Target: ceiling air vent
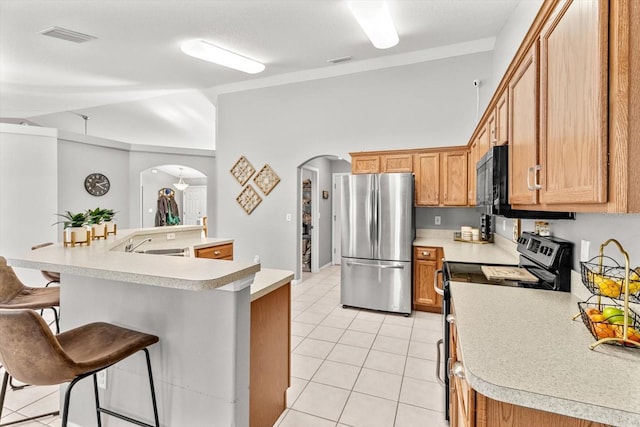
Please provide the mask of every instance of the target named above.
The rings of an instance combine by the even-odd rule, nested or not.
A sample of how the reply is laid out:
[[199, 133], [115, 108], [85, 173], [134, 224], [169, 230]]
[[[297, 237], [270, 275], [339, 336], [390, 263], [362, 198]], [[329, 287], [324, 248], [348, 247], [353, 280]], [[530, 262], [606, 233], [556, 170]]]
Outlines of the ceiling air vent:
[[96, 37], [67, 29], [53, 26], [39, 32], [44, 35], [69, 41], [76, 43], [83, 43], [91, 40], [96, 39]]
[[330, 59], [326, 62], [328, 62], [335, 64], [349, 61], [353, 58], [350, 56], [345, 56], [343, 57], [342, 57]]

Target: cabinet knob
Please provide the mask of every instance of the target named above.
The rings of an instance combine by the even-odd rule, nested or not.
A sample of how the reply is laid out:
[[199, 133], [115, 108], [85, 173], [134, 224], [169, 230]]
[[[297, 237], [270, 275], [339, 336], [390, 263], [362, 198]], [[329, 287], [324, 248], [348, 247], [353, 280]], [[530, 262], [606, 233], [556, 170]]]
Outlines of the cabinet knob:
[[461, 362], [458, 361], [454, 362], [452, 367], [451, 370], [452, 375], [461, 379], [465, 379], [465, 370], [464, 366]]
[[428, 251], [423, 251], [422, 254], [422, 256], [429, 256], [430, 254], [430, 252]]
[[219, 255], [222, 253], [218, 250], [215, 250], [214, 253], [214, 255]]

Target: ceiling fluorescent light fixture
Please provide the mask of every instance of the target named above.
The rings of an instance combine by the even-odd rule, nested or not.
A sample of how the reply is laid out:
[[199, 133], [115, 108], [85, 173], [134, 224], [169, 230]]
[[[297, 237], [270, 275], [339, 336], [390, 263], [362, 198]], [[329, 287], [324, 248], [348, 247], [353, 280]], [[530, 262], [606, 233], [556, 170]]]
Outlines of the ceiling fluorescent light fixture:
[[265, 65], [256, 61], [224, 49], [202, 40], [191, 40], [184, 42], [181, 46], [182, 52], [193, 57], [247, 73], [252, 74], [256, 74], [261, 72], [265, 69]]
[[394, 46], [400, 41], [397, 33], [386, 2], [380, 1], [349, 1], [348, 4], [350, 10], [363, 30], [374, 46], [379, 49], [386, 49]]

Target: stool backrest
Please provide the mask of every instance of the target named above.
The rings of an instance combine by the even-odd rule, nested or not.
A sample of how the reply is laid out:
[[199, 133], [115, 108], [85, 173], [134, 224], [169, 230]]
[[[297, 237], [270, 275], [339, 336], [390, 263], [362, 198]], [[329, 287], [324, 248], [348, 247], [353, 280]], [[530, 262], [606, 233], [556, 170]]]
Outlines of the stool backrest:
[[75, 378], [79, 371], [74, 365], [74, 361], [67, 355], [42, 317], [32, 310], [14, 309], [1, 309], [0, 314], [0, 361], [10, 375], [22, 382], [34, 385], [52, 385], [67, 382]]
[[0, 256], [0, 304], [10, 300], [23, 290], [24, 284], [20, 281], [11, 267], [7, 265], [7, 261], [5, 257]]

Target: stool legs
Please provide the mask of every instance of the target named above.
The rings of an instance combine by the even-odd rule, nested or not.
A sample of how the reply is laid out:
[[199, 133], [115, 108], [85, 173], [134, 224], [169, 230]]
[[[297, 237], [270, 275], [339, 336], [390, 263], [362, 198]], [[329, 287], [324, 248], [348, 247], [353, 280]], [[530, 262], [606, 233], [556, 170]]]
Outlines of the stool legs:
[[155, 425], [151, 425], [143, 422], [115, 412], [100, 406], [96, 374], [102, 370], [90, 372], [76, 377], [69, 385], [65, 394], [63, 414], [62, 427], [67, 427], [68, 417], [68, 412], [70, 400], [70, 395], [72, 387], [79, 381], [87, 376], [92, 375], [93, 379], [94, 392], [96, 405], [97, 425], [101, 427], [101, 413], [103, 413], [143, 427], [160, 427], [156, 399], [150, 360], [148, 349], [144, 348], [143, 350], [145, 354], [146, 361], [153, 407]]
[[[7, 387], [9, 380], [9, 373], [5, 371], [3, 378], [2, 387], [0, 391], [0, 418], [1, 418], [4, 405], [4, 402], [6, 394]], [[19, 420], [6, 423], [0, 424], [0, 427], [8, 426], [40, 418], [48, 416], [52, 416], [59, 415], [59, 411], [55, 411], [43, 414]]]

